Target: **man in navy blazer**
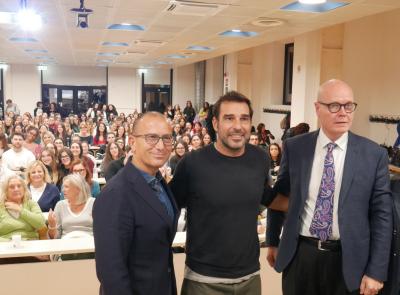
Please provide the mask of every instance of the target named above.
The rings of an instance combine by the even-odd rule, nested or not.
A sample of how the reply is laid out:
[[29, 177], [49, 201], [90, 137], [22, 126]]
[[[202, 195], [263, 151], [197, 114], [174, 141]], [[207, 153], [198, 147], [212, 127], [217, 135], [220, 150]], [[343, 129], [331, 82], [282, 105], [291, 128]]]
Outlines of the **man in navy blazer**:
[[[283, 271], [282, 281], [283, 295], [377, 294], [387, 278], [392, 226], [392, 203], [389, 178], [387, 153], [372, 141], [349, 132], [357, 104], [354, 102], [352, 89], [341, 80], [330, 80], [321, 85], [315, 107], [321, 127], [318, 131], [288, 139], [284, 144], [279, 176], [274, 188], [279, 192], [289, 196], [289, 207], [274, 268], [279, 272]], [[271, 220], [273, 230], [281, 230], [275, 223], [282, 223], [282, 219], [274, 215]]]
[[100, 294], [109, 295], [173, 295], [177, 294], [171, 247], [176, 232], [177, 220], [177, 208], [171, 192], [160, 174], [158, 169], [167, 161], [172, 149], [173, 138], [171, 128], [164, 117], [158, 113], [148, 112], [136, 121], [133, 130], [134, 141], [132, 145], [133, 153], [133, 159], [112, 178], [96, 200], [93, 210], [93, 227], [96, 253], [95, 251], [97, 276], [101, 284]]

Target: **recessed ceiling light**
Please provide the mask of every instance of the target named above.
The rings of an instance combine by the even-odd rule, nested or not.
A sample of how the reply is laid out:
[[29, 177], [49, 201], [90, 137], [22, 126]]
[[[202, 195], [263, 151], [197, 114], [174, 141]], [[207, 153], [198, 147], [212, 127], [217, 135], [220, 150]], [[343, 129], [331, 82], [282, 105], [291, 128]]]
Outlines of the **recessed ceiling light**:
[[260, 35], [256, 32], [246, 31], [239, 31], [239, 32], [236, 30], [228, 30], [230, 31], [226, 31], [219, 34], [220, 36], [229, 37], [254, 37], [258, 35]]
[[128, 47], [129, 45], [128, 43], [124, 42], [104, 42], [100, 45], [105, 46], [120, 47]]
[[99, 56], [116, 56], [120, 55], [120, 53], [114, 52], [100, 52], [96, 54]]
[[101, 60], [96, 60], [96, 62], [101, 63], [110, 63], [114, 61], [110, 59], [103, 59]]
[[193, 45], [191, 46], [190, 46], [186, 48], [187, 50], [198, 51], [209, 51], [213, 50], [213, 48], [205, 46]]
[[166, 61], [165, 61], [157, 61], [156, 64], [161, 65], [168, 65], [173, 63]]
[[143, 31], [145, 30], [144, 26], [132, 24], [124, 23], [120, 23], [122, 24], [113, 24], [108, 26], [107, 29], [112, 30], [120, 30], [137, 31]]
[[165, 56], [168, 58], [175, 59], [184, 59], [189, 57], [189, 56], [177, 54], [173, 54]]
[[287, 5], [281, 8], [281, 10], [293, 11], [300, 12], [319, 13], [323, 13], [329, 11], [330, 11], [347, 5], [351, 3], [343, 2], [328, 2], [320, 4], [305, 4], [298, 2], [294, 2], [292, 3]]
[[15, 37], [8, 39], [12, 42], [14, 42], [27, 43], [38, 42], [38, 40], [34, 38], [26, 37]]
[[326, 2], [328, 0], [298, 0], [299, 3], [306, 4], [321, 4]]
[[35, 59], [50, 60], [51, 60], [55, 59], [53, 57], [45, 56], [37, 56], [33, 58]]
[[32, 53], [46, 53], [49, 51], [42, 49], [25, 49], [25, 52]]

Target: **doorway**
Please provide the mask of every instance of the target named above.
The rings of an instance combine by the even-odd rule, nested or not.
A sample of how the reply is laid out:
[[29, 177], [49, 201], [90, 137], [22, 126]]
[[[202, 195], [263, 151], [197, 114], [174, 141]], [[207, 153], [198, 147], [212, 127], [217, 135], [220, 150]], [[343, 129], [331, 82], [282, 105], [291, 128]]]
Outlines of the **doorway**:
[[142, 108], [143, 112], [154, 111], [164, 113], [164, 112], [169, 104], [170, 106], [172, 102], [171, 97], [171, 92], [170, 85], [165, 85], [145, 84], [143, 87]]

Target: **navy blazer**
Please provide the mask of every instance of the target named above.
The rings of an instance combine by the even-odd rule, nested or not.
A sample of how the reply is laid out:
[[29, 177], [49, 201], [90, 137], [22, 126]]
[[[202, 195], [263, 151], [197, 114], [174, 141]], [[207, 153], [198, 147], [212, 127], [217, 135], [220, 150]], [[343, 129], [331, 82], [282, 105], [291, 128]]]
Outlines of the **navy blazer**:
[[378, 294], [387, 295], [400, 295], [400, 175], [395, 175], [391, 182], [393, 198], [394, 225], [392, 240], [391, 255], [389, 270], [389, 276], [388, 280], [385, 284], [383, 290]]
[[177, 220], [177, 206], [167, 185], [163, 181], [163, 185], [169, 197], [176, 216], [174, 220], [169, 217], [165, 208], [143, 177], [140, 172], [130, 161], [107, 184], [95, 201], [93, 211], [93, 228], [95, 244], [95, 252], [97, 276], [101, 284], [100, 294], [111, 295], [164, 295], [173, 295], [177, 294], [171, 247], [176, 232]]
[[[349, 132], [348, 142], [338, 208], [338, 221], [342, 250], [343, 274], [347, 288], [352, 291], [360, 287], [362, 276], [366, 275], [380, 281], [385, 281], [387, 277], [392, 229], [392, 202], [388, 166], [388, 157], [385, 150], [372, 141]], [[287, 139], [284, 144], [283, 153], [278, 179], [274, 187], [277, 191], [290, 196], [289, 207], [279, 248], [275, 269], [280, 272], [284, 270], [292, 260], [296, 252], [301, 224], [301, 218], [307, 197], [316, 143], [319, 131], [310, 133]]]
[[[60, 192], [56, 185], [47, 183], [45, 189], [42, 194], [38, 201], [38, 203], [40, 207], [42, 212], [47, 212], [51, 209], [54, 210], [56, 204], [60, 199]], [[30, 190], [30, 185], [29, 188]]]

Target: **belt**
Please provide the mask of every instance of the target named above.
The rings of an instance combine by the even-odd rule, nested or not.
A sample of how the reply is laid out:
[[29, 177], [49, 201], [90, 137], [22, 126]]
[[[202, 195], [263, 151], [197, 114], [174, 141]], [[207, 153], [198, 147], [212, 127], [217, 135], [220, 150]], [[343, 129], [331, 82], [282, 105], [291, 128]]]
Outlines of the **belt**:
[[340, 240], [332, 240], [322, 241], [316, 238], [303, 236], [299, 236], [299, 240], [304, 242], [315, 247], [319, 250], [323, 251], [327, 251], [336, 252], [341, 251], [341, 245]]

